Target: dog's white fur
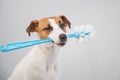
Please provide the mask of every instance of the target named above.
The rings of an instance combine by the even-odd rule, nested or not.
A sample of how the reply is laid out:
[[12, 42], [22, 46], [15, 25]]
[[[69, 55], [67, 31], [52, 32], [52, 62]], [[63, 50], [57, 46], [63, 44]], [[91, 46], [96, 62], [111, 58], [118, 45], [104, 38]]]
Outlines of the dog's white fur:
[[[27, 54], [17, 66], [8, 80], [59, 80], [60, 74], [61, 69], [59, 65], [60, 65], [58, 59], [58, 47], [53, 43], [44, 43], [46, 44], [42, 44], [34, 46], [32, 50], [31, 50], [29, 54]], [[59, 35], [61, 34], [65, 34], [65, 32], [61, 30], [57, 24], [56, 23], [54, 19], [49, 19], [50, 25], [54, 26], [53, 27], [53, 31], [50, 33], [49, 37], [52, 38], [55, 43], [59, 43]]]

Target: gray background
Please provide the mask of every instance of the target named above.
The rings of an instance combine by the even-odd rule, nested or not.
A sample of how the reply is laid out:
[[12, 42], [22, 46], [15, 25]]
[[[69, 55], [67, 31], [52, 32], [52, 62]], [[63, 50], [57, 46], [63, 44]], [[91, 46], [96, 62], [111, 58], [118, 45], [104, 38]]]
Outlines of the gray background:
[[[31, 20], [38, 19], [45, 17], [57, 15], [57, 16], [63, 14], [68, 17], [68, 19], [72, 22], [72, 26], [74, 26], [78, 24], [92, 24], [96, 27], [97, 33], [96, 37], [92, 40], [82, 45], [76, 43], [74, 39], [69, 41], [67, 45], [59, 51], [61, 57], [62, 65], [62, 73], [61, 80], [120, 80], [120, 31], [120, 23], [120, 1], [118, 0], [65, 0], [14, 0], [0, 0], [0, 44], [4, 45], [8, 43], [32, 40], [36, 39], [36, 34], [34, 33], [30, 38], [25, 31]], [[6, 80], [16, 65], [22, 58], [23, 56], [27, 54], [32, 47], [28, 47], [30, 48], [26, 48], [18, 50], [5, 53], [0, 52], [0, 80]]]

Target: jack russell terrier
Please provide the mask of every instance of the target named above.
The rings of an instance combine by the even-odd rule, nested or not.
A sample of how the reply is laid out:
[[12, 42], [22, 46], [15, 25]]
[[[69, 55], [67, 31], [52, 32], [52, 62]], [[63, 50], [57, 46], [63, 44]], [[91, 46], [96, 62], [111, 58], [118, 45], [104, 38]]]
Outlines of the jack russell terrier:
[[60, 74], [60, 64], [57, 58], [58, 58], [58, 50], [59, 46], [63, 46], [65, 45], [67, 41], [66, 28], [69, 27], [70, 29], [71, 24], [69, 20], [63, 15], [59, 16], [57, 16], [46, 18], [44, 18], [40, 20], [33, 20], [30, 24], [26, 30], [30, 37], [31, 32], [37, 32], [40, 39], [51, 38], [53, 41], [49, 43], [46, 43], [34, 46], [30, 53], [26, 55], [16, 67], [14, 70], [12, 74], [8, 80], [59, 80]]

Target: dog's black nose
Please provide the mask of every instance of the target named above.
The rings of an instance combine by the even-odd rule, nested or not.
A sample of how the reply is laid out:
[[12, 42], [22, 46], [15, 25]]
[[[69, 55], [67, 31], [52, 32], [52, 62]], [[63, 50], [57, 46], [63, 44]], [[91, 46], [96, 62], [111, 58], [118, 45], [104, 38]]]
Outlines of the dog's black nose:
[[66, 42], [67, 40], [67, 38], [66, 34], [61, 34], [59, 37], [59, 38], [61, 42]]

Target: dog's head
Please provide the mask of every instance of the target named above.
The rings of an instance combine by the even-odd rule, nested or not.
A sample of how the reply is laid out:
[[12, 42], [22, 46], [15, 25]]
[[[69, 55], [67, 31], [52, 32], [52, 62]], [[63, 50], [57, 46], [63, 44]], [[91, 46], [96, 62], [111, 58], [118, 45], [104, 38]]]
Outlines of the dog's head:
[[48, 38], [48, 37], [52, 39], [54, 44], [62, 46], [65, 45], [66, 41], [67, 41], [67, 37], [66, 32], [67, 31], [66, 28], [69, 27], [70, 29], [71, 25], [71, 24], [69, 20], [63, 15], [57, 17], [56, 16], [54, 17], [44, 18], [40, 20], [33, 20], [30, 24], [26, 30], [30, 37], [31, 32], [37, 32], [39, 36], [40, 39]]

